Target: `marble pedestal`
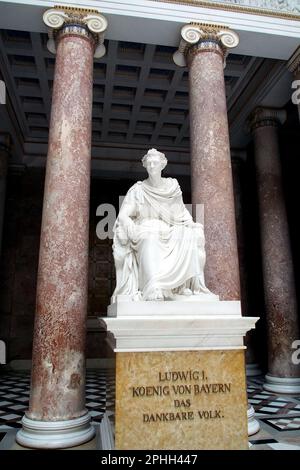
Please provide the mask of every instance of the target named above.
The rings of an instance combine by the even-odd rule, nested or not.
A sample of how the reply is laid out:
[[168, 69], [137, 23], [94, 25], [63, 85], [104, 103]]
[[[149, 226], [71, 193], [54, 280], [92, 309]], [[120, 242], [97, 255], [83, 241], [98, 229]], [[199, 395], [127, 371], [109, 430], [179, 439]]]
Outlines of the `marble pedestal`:
[[199, 449], [248, 449], [247, 426], [247, 405], [243, 337], [249, 329], [253, 328], [257, 318], [241, 316], [239, 301], [211, 301], [118, 302], [110, 306], [108, 311], [109, 317], [100, 319], [113, 334], [114, 338], [112, 346], [116, 352], [116, 398], [115, 421], [115, 448], [119, 450], [136, 449]]

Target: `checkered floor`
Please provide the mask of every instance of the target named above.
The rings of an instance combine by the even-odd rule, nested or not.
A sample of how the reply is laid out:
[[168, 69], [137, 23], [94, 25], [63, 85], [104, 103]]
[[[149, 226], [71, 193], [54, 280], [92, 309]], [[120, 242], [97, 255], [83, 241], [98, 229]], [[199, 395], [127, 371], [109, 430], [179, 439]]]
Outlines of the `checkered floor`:
[[[250, 437], [249, 447], [254, 450], [269, 450], [300, 449], [300, 396], [276, 395], [262, 389], [263, 378], [256, 377], [248, 379], [248, 396], [249, 402], [254, 408], [261, 428], [258, 433]], [[0, 374], [0, 442], [4, 437], [6, 432], [12, 429], [21, 427], [21, 419], [28, 406], [30, 381], [29, 372], [16, 372], [4, 373]], [[113, 418], [114, 408], [114, 371], [110, 369], [102, 369], [100, 370], [88, 370], [86, 378], [86, 405], [90, 412], [93, 424], [99, 424], [105, 411], [109, 417]]]
[[249, 403], [254, 407], [257, 421], [259, 421], [261, 429], [258, 433], [250, 437], [250, 445], [252, 449], [257, 450], [261, 449], [266, 450], [300, 450], [300, 394], [296, 396], [288, 395], [279, 395], [263, 390], [263, 377], [257, 377], [253, 378], [249, 378], [247, 389]]
[[[0, 375], [0, 441], [4, 436], [5, 432], [13, 428], [21, 428], [21, 419], [25, 411], [28, 407], [30, 383], [30, 372], [14, 372]], [[87, 371], [86, 380], [86, 406], [89, 411], [92, 418], [92, 423], [99, 424], [105, 411], [109, 418], [114, 412], [114, 371], [110, 369], [105, 369], [101, 370], [91, 370]]]

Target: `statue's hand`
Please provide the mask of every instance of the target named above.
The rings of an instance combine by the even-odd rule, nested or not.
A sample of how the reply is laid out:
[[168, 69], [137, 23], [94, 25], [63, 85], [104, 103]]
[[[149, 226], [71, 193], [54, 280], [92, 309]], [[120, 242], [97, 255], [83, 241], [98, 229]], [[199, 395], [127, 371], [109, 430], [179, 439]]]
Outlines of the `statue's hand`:
[[192, 220], [191, 220], [188, 226], [190, 228], [196, 229], [200, 229], [202, 228], [203, 230], [203, 225], [199, 223], [195, 222]]
[[127, 233], [129, 240], [133, 241], [131, 242], [136, 242], [139, 234], [139, 229], [137, 225], [132, 221], [128, 224], [127, 229]]
[[118, 226], [116, 230], [116, 234], [121, 244], [122, 245], [126, 245], [128, 242], [128, 237], [125, 229], [122, 225], [118, 225]]

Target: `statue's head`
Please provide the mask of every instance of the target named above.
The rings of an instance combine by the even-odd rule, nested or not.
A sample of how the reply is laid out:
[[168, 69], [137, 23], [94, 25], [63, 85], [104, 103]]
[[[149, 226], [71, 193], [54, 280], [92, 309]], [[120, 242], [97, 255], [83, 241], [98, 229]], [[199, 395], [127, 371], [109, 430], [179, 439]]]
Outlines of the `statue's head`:
[[143, 156], [142, 161], [143, 166], [147, 169], [147, 165], [148, 166], [150, 161], [155, 161], [153, 160], [159, 161], [161, 166], [161, 170], [163, 170], [166, 166], [168, 162], [167, 158], [166, 158], [164, 153], [160, 152], [157, 150], [153, 148], [151, 149], [149, 149], [147, 153]]

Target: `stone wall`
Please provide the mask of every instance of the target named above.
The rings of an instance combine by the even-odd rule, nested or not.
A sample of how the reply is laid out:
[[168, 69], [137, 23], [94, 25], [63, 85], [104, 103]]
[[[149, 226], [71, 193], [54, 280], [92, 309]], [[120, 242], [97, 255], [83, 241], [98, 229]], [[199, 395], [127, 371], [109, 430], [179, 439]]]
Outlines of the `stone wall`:
[[[31, 358], [35, 304], [40, 232], [42, 212], [44, 181], [44, 171], [35, 169], [10, 169], [7, 184], [7, 191], [4, 224], [2, 256], [0, 262], [0, 338], [7, 342], [7, 361]], [[95, 235], [96, 221], [96, 206], [102, 202], [111, 202], [107, 192], [111, 182], [107, 183], [96, 180], [92, 184], [90, 239], [89, 298], [88, 315], [92, 330], [87, 333], [87, 358], [105, 358], [113, 356], [105, 341], [106, 333], [94, 328], [97, 324], [96, 317], [105, 313], [114, 284], [114, 277], [113, 266], [108, 264], [107, 260], [111, 259], [111, 241], [100, 242]]]
[[7, 343], [8, 360], [19, 359], [26, 359], [31, 357], [33, 322], [35, 303], [35, 289], [38, 260], [39, 234], [40, 229], [43, 187], [43, 178], [40, 173], [14, 170], [9, 172], [8, 176], [1, 262], [0, 267], [0, 316], [1, 336]]

